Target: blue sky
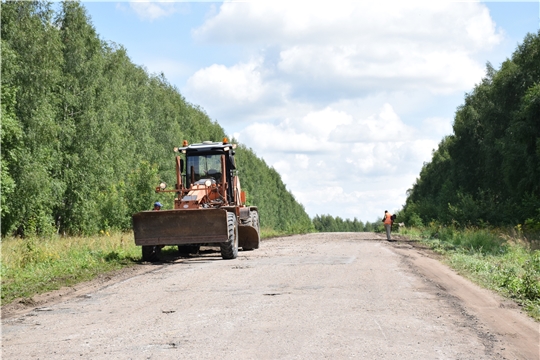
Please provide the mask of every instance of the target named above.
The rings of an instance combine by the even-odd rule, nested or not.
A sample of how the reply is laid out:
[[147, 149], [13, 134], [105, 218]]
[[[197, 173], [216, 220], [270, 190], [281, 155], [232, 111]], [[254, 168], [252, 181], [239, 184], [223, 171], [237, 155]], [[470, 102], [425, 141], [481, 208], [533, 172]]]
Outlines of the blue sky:
[[227, 133], [253, 149], [255, 153], [280, 173], [287, 187], [304, 206], [310, 216], [325, 214], [374, 222], [386, 210], [400, 210], [424, 162], [430, 160], [432, 151], [444, 136], [451, 133], [454, 113], [465, 97], [481, 79], [488, 61], [496, 68], [509, 57], [528, 32], [537, 33], [539, 26], [539, 2], [447, 2], [383, 1], [376, 4], [366, 1], [347, 2], [263, 1], [225, 3], [201, 2], [83, 2], [101, 39], [123, 45], [134, 63], [143, 66], [151, 73], [163, 73], [188, 101], [201, 106], [213, 120], [217, 120]]

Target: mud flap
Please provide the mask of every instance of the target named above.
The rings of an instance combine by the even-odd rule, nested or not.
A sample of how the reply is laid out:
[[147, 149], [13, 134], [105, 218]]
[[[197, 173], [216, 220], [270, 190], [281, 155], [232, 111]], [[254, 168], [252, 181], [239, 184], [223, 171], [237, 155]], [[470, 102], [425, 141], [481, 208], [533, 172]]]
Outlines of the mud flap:
[[218, 243], [228, 241], [227, 211], [222, 209], [198, 209], [196, 210], [180, 210], [146, 211], [140, 212], [133, 215], [133, 227], [135, 244], [144, 246], [153, 245], [175, 245], [205, 243]]

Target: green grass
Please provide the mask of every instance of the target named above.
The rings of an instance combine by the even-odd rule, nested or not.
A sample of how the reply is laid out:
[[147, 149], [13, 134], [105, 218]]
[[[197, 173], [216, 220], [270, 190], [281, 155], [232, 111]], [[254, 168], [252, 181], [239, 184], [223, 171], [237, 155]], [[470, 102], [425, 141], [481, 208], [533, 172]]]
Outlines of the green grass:
[[276, 237], [286, 236], [293, 235], [293, 233], [285, 231], [279, 231], [269, 228], [261, 228], [260, 231], [260, 235], [261, 239], [266, 239]]
[[[31, 298], [32, 296], [90, 280], [101, 274], [105, 273], [138, 263], [141, 259], [141, 247], [134, 245], [133, 233], [123, 233], [111, 234], [103, 231], [100, 236], [88, 237], [73, 237], [53, 236], [46, 238], [3, 238], [0, 243], [1, 249], [1, 264], [0, 268], [1, 282], [1, 301], [2, 305], [8, 304], [19, 298]], [[262, 228], [261, 233], [261, 239], [287, 235], [281, 232]], [[164, 252], [174, 252], [171, 247], [167, 247]]]
[[535, 319], [540, 320], [540, 250], [530, 251], [520, 245], [514, 244], [507, 244], [501, 248], [499, 254], [493, 253], [473, 253], [461, 251], [453, 251], [448, 258], [449, 264], [454, 268], [467, 274], [473, 280], [490, 289], [497, 291], [503, 295], [517, 301]]
[[451, 227], [431, 226], [426, 228], [405, 230], [400, 233], [413, 238], [419, 239], [437, 252], [443, 255], [446, 263], [460, 273], [484, 287], [493, 290], [506, 297], [515, 300], [530, 316], [540, 321], [540, 250], [534, 250], [534, 242], [529, 241], [514, 233], [510, 235], [506, 232], [498, 229], [471, 229], [459, 230]]
[[70, 286], [94, 278], [98, 275], [130, 265], [140, 260], [140, 247], [135, 246], [133, 236], [129, 234], [113, 234], [103, 233], [103, 236], [89, 237], [66, 237], [54, 236], [46, 238], [3, 238], [1, 242], [1, 293], [2, 305], [7, 304], [18, 298], [28, 298], [34, 295], [58, 289], [64, 286]]

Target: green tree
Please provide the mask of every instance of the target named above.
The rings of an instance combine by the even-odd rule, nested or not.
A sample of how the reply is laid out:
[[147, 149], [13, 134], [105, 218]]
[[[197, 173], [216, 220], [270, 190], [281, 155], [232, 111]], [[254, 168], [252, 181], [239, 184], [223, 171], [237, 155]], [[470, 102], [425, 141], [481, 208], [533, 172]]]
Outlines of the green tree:
[[409, 191], [403, 214], [405, 222], [418, 222], [418, 216], [424, 224], [434, 220], [446, 224], [465, 225], [482, 225], [488, 223], [498, 225], [522, 223], [532, 216], [540, 221], [540, 158], [539, 154], [540, 132], [540, 32], [535, 35], [529, 33], [510, 59], [506, 60], [498, 71], [487, 64], [487, 76], [465, 98], [464, 104], [457, 109], [453, 128], [454, 133], [444, 139], [433, 154], [432, 161], [424, 165], [419, 178]]
[[52, 22], [53, 12], [49, 3], [35, 2], [3, 2], [1, 14], [1, 33], [3, 54], [2, 69], [2, 90], [8, 105], [3, 109], [8, 117], [6, 130], [17, 133], [22, 129], [22, 137], [15, 136], [20, 142], [5, 142], [2, 151], [16, 157], [16, 162], [8, 159], [5, 177], [15, 191], [6, 197], [2, 205], [8, 211], [2, 214], [2, 233], [16, 229], [19, 233], [36, 232], [41, 233], [53, 231], [52, 209], [60, 203], [63, 185], [53, 174], [60, 168], [58, 143], [57, 138], [60, 128], [56, 122], [59, 100], [58, 86], [61, 80], [62, 46], [56, 29]]
[[[101, 40], [93, 27], [83, 6], [79, 2], [64, 1], [56, 13], [48, 2], [7, 1], [2, 3], [1, 21], [2, 79], [1, 179], [2, 183], [2, 235], [17, 233], [23, 235], [56, 231], [77, 234], [94, 234], [101, 230], [125, 230], [131, 228], [131, 215], [138, 211], [148, 209], [155, 200], [163, 201], [167, 207], [172, 207], [172, 197], [164, 194], [155, 195], [154, 188], [161, 181], [175, 183], [174, 148], [186, 139], [191, 143], [207, 140], [222, 141], [224, 129], [197, 105], [189, 104], [163, 74], [151, 75], [142, 67], [132, 64], [123, 46]], [[242, 184], [248, 195], [248, 202], [260, 208], [262, 226], [288, 232], [304, 232], [313, 230], [312, 222], [302, 206], [286, 188], [279, 174], [251, 151], [240, 144], [237, 155]]]

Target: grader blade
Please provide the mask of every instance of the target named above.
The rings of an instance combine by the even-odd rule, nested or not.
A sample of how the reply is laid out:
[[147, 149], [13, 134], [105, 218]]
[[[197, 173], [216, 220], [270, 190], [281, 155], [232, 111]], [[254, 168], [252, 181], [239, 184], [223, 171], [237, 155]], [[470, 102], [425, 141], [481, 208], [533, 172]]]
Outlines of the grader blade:
[[225, 242], [228, 240], [227, 211], [222, 209], [198, 209], [196, 210], [180, 210], [146, 211], [140, 212], [133, 215], [133, 225], [135, 244], [144, 246], [155, 245], [171, 245], [213, 243]]

